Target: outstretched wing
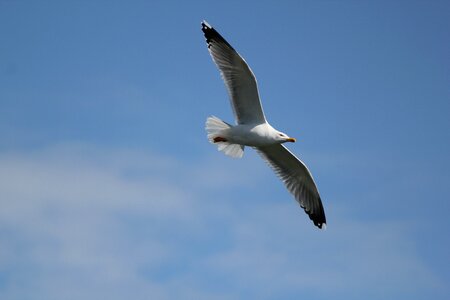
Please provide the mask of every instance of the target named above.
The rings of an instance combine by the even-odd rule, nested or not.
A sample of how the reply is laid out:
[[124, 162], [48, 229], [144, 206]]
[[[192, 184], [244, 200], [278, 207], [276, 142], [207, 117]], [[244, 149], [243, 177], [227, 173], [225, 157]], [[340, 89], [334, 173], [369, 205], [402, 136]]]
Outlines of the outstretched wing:
[[284, 183], [288, 190], [295, 198], [308, 215], [315, 225], [321, 228], [326, 222], [325, 214], [319, 193], [311, 174], [305, 164], [289, 151], [287, 148], [280, 144], [270, 145], [272, 146], [260, 147], [255, 148], [262, 157], [271, 167]]
[[237, 124], [258, 124], [266, 122], [262, 107], [260, 101], [255, 76], [245, 61], [221, 35], [205, 21], [202, 21], [202, 28], [208, 45], [208, 49], [214, 61], [218, 67], [225, 82], [230, 98]]

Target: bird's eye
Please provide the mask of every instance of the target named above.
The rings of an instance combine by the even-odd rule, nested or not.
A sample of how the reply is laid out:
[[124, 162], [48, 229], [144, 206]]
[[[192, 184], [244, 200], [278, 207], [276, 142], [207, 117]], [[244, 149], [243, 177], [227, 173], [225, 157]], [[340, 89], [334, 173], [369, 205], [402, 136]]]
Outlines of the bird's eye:
[[282, 137], [284, 135], [280, 133], [279, 136]]

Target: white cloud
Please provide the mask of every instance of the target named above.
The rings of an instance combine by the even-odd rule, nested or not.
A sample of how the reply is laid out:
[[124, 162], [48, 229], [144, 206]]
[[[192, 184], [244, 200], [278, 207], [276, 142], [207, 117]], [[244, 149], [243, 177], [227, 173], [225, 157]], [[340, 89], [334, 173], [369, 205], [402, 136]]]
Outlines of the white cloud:
[[[441, 283], [416, 254], [406, 226], [400, 222], [364, 222], [349, 220], [339, 207], [328, 207], [329, 214], [335, 216], [332, 224], [324, 233], [315, 229], [305, 215], [285, 193], [281, 201], [271, 202], [266, 188], [256, 186], [265, 178], [251, 176], [256, 168], [259, 172], [265, 165], [250, 156], [245, 160], [214, 167], [211, 160], [194, 163], [182, 163], [173, 158], [131, 150], [109, 150], [78, 144], [64, 144], [29, 153], [0, 153], [0, 272], [0, 298], [5, 299], [121, 299], [131, 297], [135, 299], [200, 299], [277, 298], [282, 294], [287, 297], [301, 293], [320, 299], [335, 295], [348, 299], [358, 299], [365, 295], [387, 298], [408, 295], [440, 287]], [[244, 164], [240, 172], [235, 172], [237, 164]], [[272, 176], [270, 180], [279, 185]]]

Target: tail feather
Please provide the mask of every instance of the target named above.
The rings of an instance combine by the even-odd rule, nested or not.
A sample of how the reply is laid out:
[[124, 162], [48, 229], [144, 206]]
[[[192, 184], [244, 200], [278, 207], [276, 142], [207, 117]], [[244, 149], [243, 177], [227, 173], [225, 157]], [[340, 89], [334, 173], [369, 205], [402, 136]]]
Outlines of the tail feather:
[[206, 125], [206, 129], [210, 142], [214, 143], [214, 138], [218, 136], [222, 131], [228, 129], [232, 127], [233, 126], [229, 124], [214, 116], [212, 116], [207, 118]]
[[214, 116], [212, 116], [207, 118], [206, 125], [206, 129], [209, 142], [216, 144], [218, 146], [218, 150], [223, 152], [227, 155], [236, 158], [242, 158], [244, 151], [244, 146], [239, 144], [232, 144], [228, 142], [224, 141], [215, 142], [214, 140], [219, 137], [223, 139], [227, 129], [231, 128], [233, 126], [225, 122]]

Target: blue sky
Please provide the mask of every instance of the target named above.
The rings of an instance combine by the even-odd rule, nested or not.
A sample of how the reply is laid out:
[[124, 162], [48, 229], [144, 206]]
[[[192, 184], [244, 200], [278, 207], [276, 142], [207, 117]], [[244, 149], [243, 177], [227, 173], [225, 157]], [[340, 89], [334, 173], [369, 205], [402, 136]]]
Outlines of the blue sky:
[[[0, 284], [0, 299], [331, 299], [450, 299], [450, 262], [449, 206], [450, 154], [450, 2], [446, 1], [117, 1], [4, 1], [0, 1]], [[257, 76], [265, 112], [272, 125], [298, 139], [288, 147], [306, 162], [316, 179], [324, 203], [328, 224], [326, 232], [316, 229], [268, 167], [250, 148], [240, 161], [227, 158], [208, 143], [204, 129], [205, 117], [213, 114], [231, 122], [233, 118], [224, 86], [207, 50], [199, 23], [205, 18], [242, 54]]]

